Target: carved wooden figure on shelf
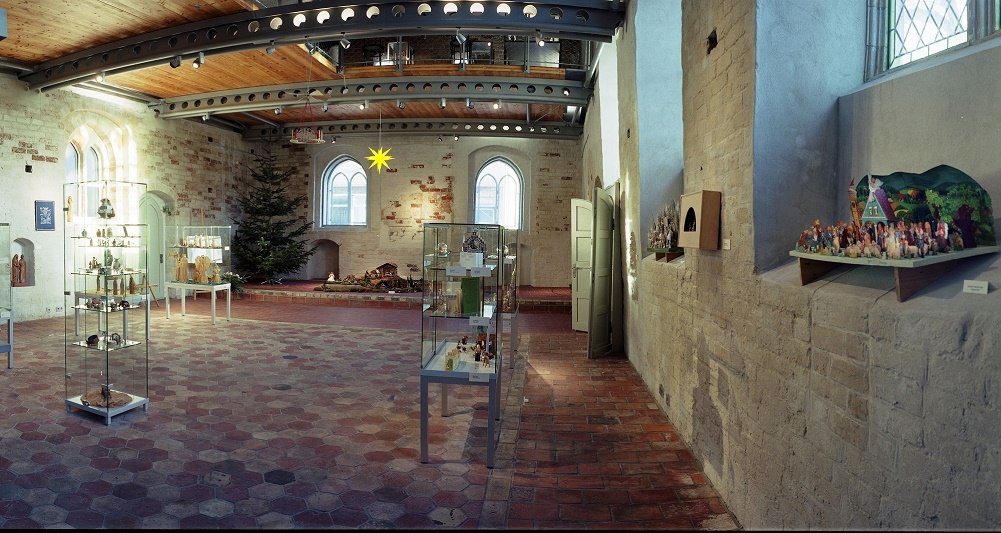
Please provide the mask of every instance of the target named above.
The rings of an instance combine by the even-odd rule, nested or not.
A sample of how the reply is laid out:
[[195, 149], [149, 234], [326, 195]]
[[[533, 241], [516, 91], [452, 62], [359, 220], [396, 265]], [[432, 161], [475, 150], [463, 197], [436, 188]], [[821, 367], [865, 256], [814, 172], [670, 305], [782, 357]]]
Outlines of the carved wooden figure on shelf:
[[188, 281], [188, 265], [187, 256], [183, 254], [177, 256], [175, 271], [175, 277], [176, 281], [184, 283]]
[[26, 282], [27, 274], [26, 276], [27, 269], [25, 259], [23, 254], [19, 255], [14, 253], [11, 266], [11, 282], [12, 286], [27, 286], [27, 280]]

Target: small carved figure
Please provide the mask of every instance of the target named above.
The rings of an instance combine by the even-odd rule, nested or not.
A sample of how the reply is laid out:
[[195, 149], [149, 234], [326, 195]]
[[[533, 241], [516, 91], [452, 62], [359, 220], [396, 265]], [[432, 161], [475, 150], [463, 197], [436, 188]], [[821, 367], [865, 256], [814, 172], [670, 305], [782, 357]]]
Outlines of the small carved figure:
[[113, 206], [112, 206], [109, 198], [103, 198], [99, 201], [101, 202], [98, 208], [97, 213], [100, 218], [107, 219], [114, 218], [115, 214]]
[[211, 261], [208, 256], [200, 255], [195, 258], [193, 281], [196, 283], [208, 283], [209, 279], [208, 274]]
[[176, 281], [181, 282], [188, 282], [188, 265], [187, 256], [183, 254], [179, 254], [177, 258], [175, 270], [175, 277]]

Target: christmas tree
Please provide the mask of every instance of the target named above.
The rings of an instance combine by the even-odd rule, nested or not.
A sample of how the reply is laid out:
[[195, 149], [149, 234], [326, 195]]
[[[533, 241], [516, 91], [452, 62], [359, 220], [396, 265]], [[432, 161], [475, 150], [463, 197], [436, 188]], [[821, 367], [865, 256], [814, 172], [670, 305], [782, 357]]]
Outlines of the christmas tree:
[[306, 202], [306, 195], [290, 196], [287, 189], [295, 168], [280, 170], [276, 165], [277, 157], [269, 153], [264, 153], [255, 157], [256, 168], [250, 168], [254, 182], [247, 191], [237, 196], [243, 219], [233, 221], [237, 224], [232, 245], [232, 253], [239, 269], [270, 284], [280, 283], [280, 276], [299, 270], [316, 251], [315, 247], [308, 247], [304, 234], [312, 227], [312, 222], [303, 222], [296, 214], [296, 210]]

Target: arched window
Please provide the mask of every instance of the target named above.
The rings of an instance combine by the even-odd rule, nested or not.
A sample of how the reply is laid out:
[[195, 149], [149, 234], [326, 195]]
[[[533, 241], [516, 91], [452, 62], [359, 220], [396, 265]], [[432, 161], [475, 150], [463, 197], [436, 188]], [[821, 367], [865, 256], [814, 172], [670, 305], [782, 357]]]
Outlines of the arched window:
[[[96, 182], [102, 180], [102, 159], [101, 155], [95, 146], [89, 146], [82, 150], [75, 142], [69, 142], [65, 150], [66, 169], [65, 183]], [[77, 215], [81, 215], [85, 213], [96, 213], [100, 199], [96, 189], [79, 188], [75, 200], [74, 209]]]
[[477, 176], [475, 184], [475, 198], [474, 223], [491, 224], [499, 224], [510, 229], [520, 229], [521, 211], [522, 181], [520, 173], [510, 162], [498, 158], [490, 161], [482, 167]]
[[321, 226], [363, 226], [367, 224], [367, 177], [361, 165], [355, 160], [345, 157], [331, 162], [324, 171], [322, 184], [322, 209]]

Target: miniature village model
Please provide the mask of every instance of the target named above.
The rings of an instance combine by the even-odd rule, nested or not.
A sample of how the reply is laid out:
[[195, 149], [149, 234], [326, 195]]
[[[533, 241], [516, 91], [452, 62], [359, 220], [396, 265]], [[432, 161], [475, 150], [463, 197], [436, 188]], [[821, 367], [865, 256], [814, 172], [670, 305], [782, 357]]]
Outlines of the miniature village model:
[[968, 175], [950, 166], [942, 165], [920, 174], [898, 172], [884, 176], [868, 175], [856, 185], [853, 177], [849, 187], [850, 221], [824, 225], [819, 219], [801, 233], [795, 249], [789, 254], [800, 258], [801, 280], [804, 285], [817, 279], [839, 263], [894, 267], [898, 300], [902, 301], [925, 284], [941, 275], [948, 267], [940, 267], [943, 262], [999, 251], [994, 230], [991, 199], [985, 190]]
[[423, 287], [421, 281], [410, 278], [401, 278], [398, 274], [397, 264], [386, 263], [371, 271], [367, 271], [361, 276], [349, 275], [342, 279], [338, 279], [334, 273], [330, 273], [327, 280], [320, 286], [315, 288], [314, 291], [335, 292], [421, 292]]

